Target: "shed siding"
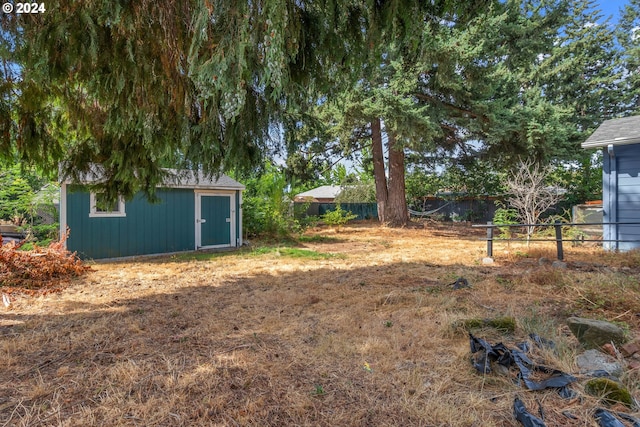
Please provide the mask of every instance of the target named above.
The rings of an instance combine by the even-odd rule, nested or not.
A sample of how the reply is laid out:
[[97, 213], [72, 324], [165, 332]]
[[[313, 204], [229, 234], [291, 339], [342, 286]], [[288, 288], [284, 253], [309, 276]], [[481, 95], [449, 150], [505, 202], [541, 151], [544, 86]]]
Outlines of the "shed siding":
[[[613, 158], [604, 149], [604, 186], [603, 190], [604, 222], [640, 222], [640, 144], [615, 146]], [[640, 224], [632, 225], [621, 225], [604, 225], [604, 239], [617, 239], [623, 241], [606, 243], [605, 247], [612, 249], [627, 250], [640, 247]]]
[[241, 192], [236, 190], [235, 195], [235, 212], [236, 218], [235, 222], [236, 230], [235, 234], [236, 238], [236, 242], [231, 243], [239, 247], [239, 243], [242, 241], [241, 228], [241, 214], [242, 216], [241, 207]]
[[190, 189], [158, 189], [156, 194], [161, 201], [155, 204], [149, 204], [141, 193], [125, 203], [126, 217], [89, 218], [89, 193], [74, 185], [67, 194], [67, 224], [70, 230], [70, 234], [67, 244], [69, 250], [78, 252], [80, 258], [109, 258], [190, 250], [194, 250], [194, 223], [195, 213], [194, 192]]

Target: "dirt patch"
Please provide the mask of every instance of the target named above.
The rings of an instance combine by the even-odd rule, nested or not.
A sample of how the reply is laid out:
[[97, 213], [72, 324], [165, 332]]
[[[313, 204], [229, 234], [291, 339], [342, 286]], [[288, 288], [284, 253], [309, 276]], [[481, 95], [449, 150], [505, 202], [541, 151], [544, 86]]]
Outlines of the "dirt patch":
[[[614, 257], [595, 248], [566, 248], [567, 270], [539, 264], [539, 257], [554, 258], [553, 245], [524, 246], [495, 244], [495, 264], [482, 266], [486, 245], [481, 239], [484, 232], [462, 225], [395, 230], [360, 224], [339, 230], [319, 229], [308, 233], [295, 244], [261, 244], [233, 253], [181, 256], [93, 265], [88, 275], [69, 283], [61, 293], [33, 297], [15, 295], [10, 307], [0, 313], [0, 423], [11, 425], [220, 425], [315, 425], [384, 425], [513, 426], [513, 398], [519, 394], [529, 409], [543, 403], [550, 425], [593, 425], [593, 410], [599, 405], [594, 397], [565, 401], [552, 391], [527, 393], [508, 376], [480, 375], [471, 367], [468, 333], [457, 326], [465, 319], [513, 316], [518, 322], [512, 336], [490, 329], [475, 331], [475, 335], [514, 344], [533, 332], [557, 341], [561, 352], [548, 356], [547, 365], [572, 373], [577, 344], [561, 322], [571, 314], [624, 322], [633, 334], [639, 328], [640, 299], [637, 254]], [[472, 286], [454, 290], [453, 284], [461, 276]], [[623, 379], [632, 391], [638, 388], [632, 373]], [[570, 411], [578, 420], [568, 419], [562, 411]]]

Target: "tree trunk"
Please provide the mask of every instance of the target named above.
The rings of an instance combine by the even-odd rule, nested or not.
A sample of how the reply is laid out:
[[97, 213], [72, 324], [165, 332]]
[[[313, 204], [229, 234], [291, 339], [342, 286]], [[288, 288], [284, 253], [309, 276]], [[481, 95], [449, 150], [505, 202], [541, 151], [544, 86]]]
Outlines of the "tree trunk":
[[401, 145], [397, 143], [395, 136], [392, 132], [387, 130], [389, 150], [389, 169], [388, 192], [387, 203], [385, 215], [386, 222], [393, 227], [400, 227], [405, 226], [409, 223], [409, 218], [405, 192], [405, 167], [404, 162], [405, 158], [404, 149]]
[[384, 224], [387, 220], [386, 213], [388, 197], [387, 182], [385, 172], [381, 127], [381, 122], [379, 118], [376, 118], [371, 121], [372, 143], [372, 153], [377, 205], [378, 211], [378, 218], [380, 222]]

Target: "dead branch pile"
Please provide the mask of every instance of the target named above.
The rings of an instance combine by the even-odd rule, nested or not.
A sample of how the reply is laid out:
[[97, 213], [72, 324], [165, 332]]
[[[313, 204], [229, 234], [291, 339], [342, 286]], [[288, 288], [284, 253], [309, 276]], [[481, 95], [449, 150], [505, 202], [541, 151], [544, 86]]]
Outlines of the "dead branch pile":
[[66, 278], [79, 276], [90, 270], [74, 253], [69, 252], [64, 246], [66, 236], [57, 242], [53, 242], [47, 247], [35, 246], [33, 250], [19, 250], [24, 243], [11, 242], [4, 244], [0, 235], [0, 286], [4, 292], [44, 290], [55, 291], [61, 281]]

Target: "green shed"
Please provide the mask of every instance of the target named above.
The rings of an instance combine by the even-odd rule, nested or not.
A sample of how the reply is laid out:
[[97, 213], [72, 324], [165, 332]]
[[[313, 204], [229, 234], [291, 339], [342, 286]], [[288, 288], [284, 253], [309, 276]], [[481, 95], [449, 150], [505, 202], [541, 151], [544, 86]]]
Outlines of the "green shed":
[[60, 226], [61, 234], [69, 227], [70, 233], [66, 243], [67, 249], [78, 254], [83, 259], [99, 259], [161, 254], [203, 249], [238, 247], [242, 245], [242, 193], [244, 186], [226, 175], [213, 179], [188, 171], [167, 170], [169, 176], [162, 185], [157, 188], [156, 193], [160, 201], [152, 204], [140, 193], [130, 200], [121, 199], [111, 207], [101, 208], [96, 205], [96, 198], [87, 185], [97, 182], [99, 174], [87, 175], [80, 183], [61, 181], [60, 214]]

